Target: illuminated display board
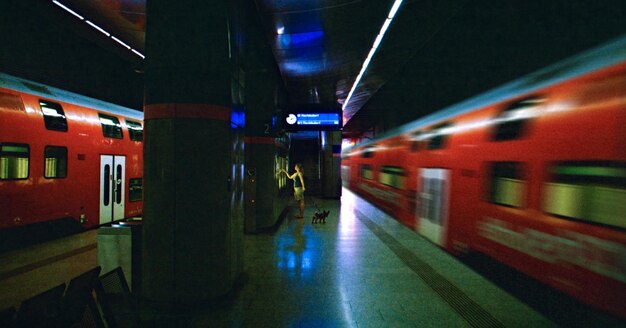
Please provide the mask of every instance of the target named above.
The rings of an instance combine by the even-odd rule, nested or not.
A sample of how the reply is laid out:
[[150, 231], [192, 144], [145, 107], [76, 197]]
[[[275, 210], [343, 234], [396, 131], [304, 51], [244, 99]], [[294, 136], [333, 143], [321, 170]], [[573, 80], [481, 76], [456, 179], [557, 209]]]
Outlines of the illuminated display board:
[[284, 122], [287, 129], [292, 131], [305, 130], [340, 130], [342, 127], [342, 116], [340, 111], [328, 112], [297, 112], [293, 111], [285, 114]]

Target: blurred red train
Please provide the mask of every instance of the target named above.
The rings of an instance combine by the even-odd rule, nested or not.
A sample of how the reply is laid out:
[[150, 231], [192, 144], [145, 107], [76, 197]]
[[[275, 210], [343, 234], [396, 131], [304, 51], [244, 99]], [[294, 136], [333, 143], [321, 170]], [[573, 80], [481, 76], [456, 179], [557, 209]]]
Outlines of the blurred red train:
[[6, 237], [8, 231], [54, 222], [71, 219], [78, 222], [84, 227], [92, 227], [129, 217], [142, 216], [143, 124], [144, 113], [0, 73], [0, 229]]
[[456, 255], [471, 251], [481, 252], [587, 303], [626, 318], [626, 38], [621, 38], [601, 47], [574, 57], [501, 87], [408, 124], [375, 139], [346, 149], [342, 154], [342, 177], [345, 185], [392, 214], [400, 221], [436, 244]]

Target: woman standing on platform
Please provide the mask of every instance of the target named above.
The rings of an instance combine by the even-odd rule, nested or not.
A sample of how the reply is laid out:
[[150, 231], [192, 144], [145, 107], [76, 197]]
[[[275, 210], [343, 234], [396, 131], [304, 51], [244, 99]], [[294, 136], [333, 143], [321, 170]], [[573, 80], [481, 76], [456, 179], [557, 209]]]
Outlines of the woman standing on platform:
[[303, 173], [303, 169], [301, 163], [296, 163], [295, 168], [296, 172], [291, 175], [284, 169], [281, 171], [286, 174], [289, 179], [294, 180], [294, 196], [295, 200], [299, 202], [299, 216], [296, 218], [303, 218], [304, 210], [304, 192], [306, 189], [304, 184]]

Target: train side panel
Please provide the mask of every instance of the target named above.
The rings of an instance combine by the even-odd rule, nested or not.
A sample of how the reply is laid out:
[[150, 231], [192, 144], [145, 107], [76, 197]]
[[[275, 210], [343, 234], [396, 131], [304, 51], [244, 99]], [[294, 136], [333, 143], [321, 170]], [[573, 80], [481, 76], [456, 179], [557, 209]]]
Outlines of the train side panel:
[[[27, 148], [27, 160], [22, 163], [24, 173], [5, 173], [20, 176], [16, 179], [0, 179], [0, 186], [3, 195], [0, 200], [3, 210], [0, 216], [0, 228], [10, 228], [63, 218], [73, 218], [88, 227], [100, 224], [99, 201], [100, 187], [100, 155], [108, 154], [126, 157], [124, 205], [124, 215], [120, 218], [141, 215], [142, 209], [141, 193], [142, 161], [142, 141], [130, 141], [128, 130], [123, 128], [123, 139], [104, 138], [99, 112], [118, 118], [122, 126], [126, 127], [127, 118], [117, 115], [55, 100], [54, 97], [42, 97], [3, 88], [0, 93], [14, 97], [22, 103], [23, 108], [8, 108], [12, 106], [0, 106], [3, 127], [0, 131], [0, 142], [3, 146], [10, 146], [6, 150]], [[66, 129], [52, 130], [46, 127], [42, 110], [42, 101], [53, 106], [61, 106], [64, 113], [67, 124]], [[131, 194], [128, 189], [131, 185], [131, 178], [136, 191]], [[15, 154], [7, 153], [4, 160], [9, 161]], [[5, 163], [4, 168], [9, 169], [15, 165]], [[131, 121], [141, 124], [141, 120], [131, 119]]]
[[[518, 178], [501, 179], [501, 192], [509, 194], [501, 204], [485, 201], [481, 202], [477, 218], [474, 247], [491, 256], [574, 296], [618, 314], [626, 315], [624, 296], [626, 292], [626, 235], [624, 231], [626, 219], [623, 205], [626, 200], [626, 186], [624, 176], [626, 169], [626, 157], [618, 148], [624, 133], [618, 122], [623, 122], [625, 100], [626, 66], [622, 65], [544, 90], [540, 94], [546, 101], [536, 109], [542, 112], [528, 120], [529, 135], [516, 145], [507, 142], [485, 146], [484, 176], [493, 176], [493, 166], [504, 163], [519, 170]], [[482, 194], [489, 194], [488, 186], [483, 185]]]
[[[398, 210], [398, 220], [413, 228], [428, 239], [456, 255], [475, 249], [588, 303], [626, 318], [626, 207], [626, 124], [626, 64], [621, 63], [529, 92], [515, 95], [499, 102], [404, 132], [405, 146], [392, 148], [378, 147], [390, 143], [389, 139], [376, 140], [368, 145], [357, 147], [345, 156], [350, 169], [350, 187], [377, 205], [393, 213]], [[382, 168], [398, 164], [398, 158], [406, 175], [404, 186], [407, 202], [414, 193], [414, 213], [404, 214], [387, 200], [388, 188], [381, 181]], [[407, 217], [415, 217], [413, 226]]]

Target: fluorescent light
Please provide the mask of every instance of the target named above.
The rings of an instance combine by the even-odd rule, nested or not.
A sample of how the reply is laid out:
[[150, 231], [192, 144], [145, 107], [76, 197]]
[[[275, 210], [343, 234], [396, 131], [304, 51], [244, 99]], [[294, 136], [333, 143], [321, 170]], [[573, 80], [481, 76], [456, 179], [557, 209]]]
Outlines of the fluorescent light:
[[382, 40], [383, 36], [384, 35], [378, 34], [377, 37], [374, 42], [373, 48], [377, 48]]
[[88, 20], [84, 21], [91, 26], [104, 34], [108, 36], [110, 36], [110, 33], [109, 33], [97, 25], [92, 22]]
[[368, 56], [364, 62], [362, 67], [363, 73], [369, 64], [374, 54], [375, 50], [375, 48], [371, 48], [373, 49], [369, 52]]
[[129, 46], [121, 40], [115, 37], [116, 36], [112, 36], [110, 37], [121, 45], [125, 47], [130, 50], [132, 48]]
[[399, 7], [402, 2], [402, 0], [396, 0], [393, 5], [388, 16], [389, 18], [393, 19], [396, 13], [399, 8]]
[[359, 74], [355, 80], [347, 97], [343, 103], [342, 109], [345, 109], [351, 99], [354, 92], [366, 70], [383, 38], [387, 30], [390, 25], [393, 18], [397, 12], [403, 0], [396, 0], [389, 13], [386, 19], [379, 32], [369, 53], [362, 66], [361, 70]]
[[143, 59], [145, 59], [145, 56], [138, 51], [134, 49], [131, 49], [131, 51], [139, 56]]
[[59, 2], [55, 0], [53, 0], [53, 4], [54, 3], [58, 6], [62, 8], [70, 13], [75, 16], [82, 20], [84, 20], [84, 18], [80, 15], [64, 5]]
[[[52, 2], [81, 20], [83, 20], [92, 27], [104, 34], [108, 37], [110, 37], [121, 45], [130, 50], [143, 59], [145, 59], [145, 56], [136, 50], [131, 48], [131, 47], [121, 40], [112, 35], [108, 32], [99, 26], [89, 20], [85, 20], [85, 18], [63, 4], [56, 0], [53, 0]], [[230, 37], [229, 40], [230, 42]]]
[[363, 73], [359, 73], [359, 75], [358, 75], [356, 80], [354, 81], [360, 81], [362, 79], [363, 75]]
[[392, 20], [391, 18], [387, 18], [384, 23], [379, 33], [380, 35], [384, 35], [386, 32]]

